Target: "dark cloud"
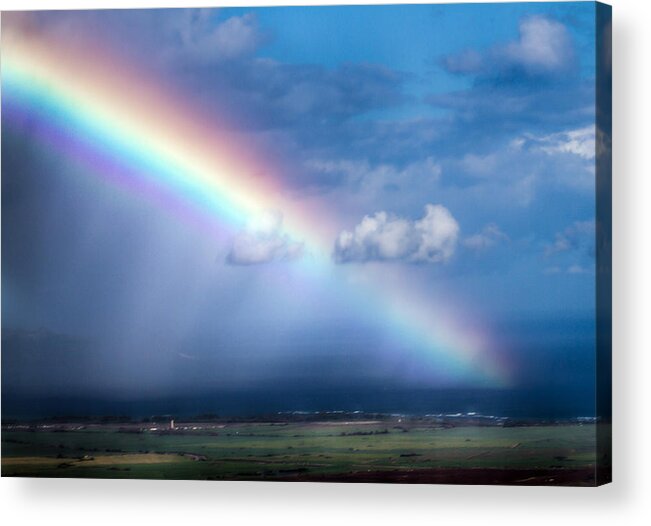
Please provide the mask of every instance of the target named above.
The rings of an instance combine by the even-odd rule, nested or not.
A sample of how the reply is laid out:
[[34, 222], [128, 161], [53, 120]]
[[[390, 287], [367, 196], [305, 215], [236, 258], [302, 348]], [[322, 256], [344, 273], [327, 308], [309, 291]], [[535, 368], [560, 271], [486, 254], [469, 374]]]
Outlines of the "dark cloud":
[[[560, 21], [540, 16], [522, 18], [519, 28], [520, 35], [517, 40], [497, 44], [485, 50], [468, 50], [441, 58], [440, 64], [447, 72], [472, 79], [472, 87], [462, 90], [429, 96], [425, 99], [431, 105], [451, 112], [452, 117], [471, 140], [485, 142], [487, 136], [494, 137], [496, 132], [511, 133], [525, 130], [531, 133], [551, 133], [563, 128], [584, 126], [594, 120], [594, 82], [580, 78], [575, 44], [568, 29]], [[489, 126], [491, 134], [486, 133]]]
[[380, 65], [366, 64], [345, 64], [333, 69], [315, 65], [284, 64], [270, 59], [256, 58], [209, 68], [197, 68], [191, 72], [187, 70], [178, 75], [196, 95], [203, 105], [228, 114], [229, 109], [236, 108], [237, 118], [232, 121], [232, 126], [252, 130], [294, 127], [298, 130], [336, 126], [347, 119], [375, 110], [399, 105], [406, 100], [401, 91], [403, 78], [400, 74]]
[[[433, 106], [450, 111], [464, 134], [467, 142], [484, 143], [495, 136], [495, 132], [508, 133], [512, 134], [525, 130], [538, 133], [553, 132], [566, 127], [578, 127], [594, 121], [594, 85], [587, 81], [560, 79], [542, 83], [527, 80], [519, 83], [479, 83], [468, 89], [445, 94], [428, 96], [425, 100]], [[487, 126], [490, 126], [492, 134], [486, 134]]]
[[229, 17], [227, 11], [216, 9], [164, 9], [160, 10], [144, 10], [44, 13], [37, 15], [34, 23], [36, 30], [50, 33], [70, 41], [77, 39], [82, 42], [90, 36], [110, 43], [110, 48], [128, 60], [153, 69], [167, 82], [177, 82], [204, 111], [215, 110], [218, 117], [231, 116], [230, 126], [253, 130], [292, 126], [307, 127], [334, 125], [346, 119], [374, 110], [395, 106], [407, 100], [401, 89], [405, 76], [385, 66], [367, 63], [346, 63], [334, 68], [313, 64], [291, 64], [265, 58], [263, 45], [273, 37], [261, 28], [254, 12]]

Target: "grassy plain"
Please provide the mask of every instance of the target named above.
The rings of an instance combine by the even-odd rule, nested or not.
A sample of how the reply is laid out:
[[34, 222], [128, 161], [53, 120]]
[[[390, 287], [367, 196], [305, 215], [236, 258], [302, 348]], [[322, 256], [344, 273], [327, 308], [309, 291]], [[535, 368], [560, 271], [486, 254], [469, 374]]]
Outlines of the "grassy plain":
[[596, 460], [596, 424], [533, 425], [513, 427], [491, 426], [443, 426], [434, 422], [381, 420], [363, 422], [241, 423], [181, 424], [174, 432], [142, 424], [104, 425], [2, 426], [2, 476], [235, 480], [294, 480], [317, 481], [490, 483], [593, 485]]

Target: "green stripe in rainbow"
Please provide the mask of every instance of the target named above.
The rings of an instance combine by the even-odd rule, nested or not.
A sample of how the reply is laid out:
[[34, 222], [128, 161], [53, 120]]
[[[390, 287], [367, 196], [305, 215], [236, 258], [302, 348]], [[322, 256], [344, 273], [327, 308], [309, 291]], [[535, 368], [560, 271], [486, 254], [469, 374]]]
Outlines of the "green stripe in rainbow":
[[[2, 65], [3, 112], [22, 111], [36, 116], [72, 144], [65, 152], [73, 158], [85, 159], [98, 177], [106, 177], [100, 163], [91, 160], [101, 158], [124, 169], [127, 186], [145, 194], [159, 193], [169, 196], [208, 221], [232, 230], [241, 229], [250, 219], [270, 210], [282, 211], [287, 235], [304, 242], [308, 256], [292, 264], [304, 279], [320, 280], [324, 274], [332, 275], [331, 253], [336, 230], [334, 222], [326, 210], [316, 209], [288, 196], [271, 166], [235, 138], [183, 102], [183, 97], [165, 90], [127, 65], [97, 49], [72, 49], [58, 42], [18, 33], [3, 37]], [[364, 273], [364, 279], [356, 282], [341, 280], [337, 293], [374, 319], [382, 319], [387, 328], [408, 343], [412, 342], [445, 364], [446, 373], [452, 378], [469, 379], [487, 385], [505, 385], [509, 382], [508, 366], [490, 346], [486, 337], [450, 318], [446, 308], [439, 307], [403, 274], [387, 280], [367, 270], [350, 268], [347, 273]]]

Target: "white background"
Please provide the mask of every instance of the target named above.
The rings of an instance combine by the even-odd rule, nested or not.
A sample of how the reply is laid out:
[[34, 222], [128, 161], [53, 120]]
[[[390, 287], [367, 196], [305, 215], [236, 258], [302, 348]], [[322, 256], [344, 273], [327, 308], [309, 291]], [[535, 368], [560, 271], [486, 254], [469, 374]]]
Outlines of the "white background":
[[[17, 479], [0, 479], [0, 519], [6, 524], [84, 524], [105, 525], [141, 523], [148, 525], [207, 523], [234, 525], [243, 524], [353, 524], [360, 525], [416, 524], [549, 525], [561, 524], [623, 525], [651, 524], [651, 391], [651, 314], [649, 308], [651, 263], [649, 243], [651, 223], [651, 134], [649, 130], [651, 86], [651, 3], [646, 0], [613, 0], [614, 123], [614, 169], [613, 194], [614, 216], [614, 347], [614, 483], [601, 488], [555, 488], [310, 484], [306, 483], [196, 482]], [[185, 3], [172, 0], [0, 1], [0, 9], [181, 6]], [[252, 1], [227, 0], [222, 2], [188, 1], [186, 6], [227, 5], [320, 4], [337, 2], [308, 0]], [[375, 3], [359, 0], [353, 3]]]

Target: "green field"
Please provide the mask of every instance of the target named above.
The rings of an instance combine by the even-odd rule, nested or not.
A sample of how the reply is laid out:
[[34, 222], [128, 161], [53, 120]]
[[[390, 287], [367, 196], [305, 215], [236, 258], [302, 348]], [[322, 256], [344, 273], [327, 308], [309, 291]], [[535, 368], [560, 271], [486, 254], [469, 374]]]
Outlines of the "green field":
[[181, 424], [173, 431], [132, 424], [126, 426], [112, 425], [4, 426], [2, 436], [2, 476], [232, 480], [300, 480], [398, 482], [538, 483], [547, 484], [593, 485], [596, 459], [596, 428], [595, 424], [549, 425], [512, 427], [492, 426], [443, 426], [428, 422], [398, 423], [394, 421], [369, 422]]

